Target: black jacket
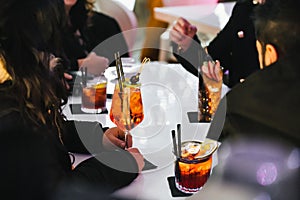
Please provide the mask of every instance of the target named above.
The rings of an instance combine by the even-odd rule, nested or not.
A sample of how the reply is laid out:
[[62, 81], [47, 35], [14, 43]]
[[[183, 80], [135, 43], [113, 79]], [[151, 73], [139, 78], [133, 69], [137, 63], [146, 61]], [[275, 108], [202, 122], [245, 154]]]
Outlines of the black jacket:
[[[300, 94], [299, 90], [300, 84], [300, 72], [297, 56], [290, 58], [278, 62], [262, 70], [256, 72], [251, 75], [242, 83], [237, 85], [222, 99], [208, 132], [208, 138], [219, 139], [220, 132], [222, 133], [220, 139], [222, 143], [219, 150], [220, 155], [226, 155], [219, 161], [220, 165], [214, 170], [223, 174], [213, 174], [213, 177], [222, 178], [225, 182], [222, 183], [233, 185], [235, 195], [236, 188], [247, 188], [259, 193], [263, 192], [268, 194], [271, 199], [299, 199], [299, 166], [291, 167], [292, 160], [299, 160], [300, 132], [299, 120], [300, 106]], [[266, 179], [267, 174], [274, 178], [269, 184], [262, 184]], [[275, 167], [271, 168], [265, 166], [270, 164]], [[219, 184], [221, 180], [217, 180]], [[261, 169], [264, 169], [263, 174]]]
[[115, 19], [111, 17], [98, 12], [93, 12], [91, 19], [90, 25], [80, 30], [82, 40], [84, 44], [81, 44], [76, 36], [74, 36], [74, 30], [70, 29], [65, 33], [63, 41], [63, 45], [66, 56], [69, 60], [66, 64], [70, 70], [78, 70], [77, 59], [84, 58], [92, 51], [96, 53], [97, 55], [105, 57], [109, 59], [109, 64], [114, 66], [114, 53], [119, 51], [121, 56], [125, 57], [129, 57], [128, 47], [119, 25]]
[[[233, 9], [232, 14], [227, 24], [209, 44], [207, 48], [209, 53], [214, 60], [219, 60], [224, 71], [229, 70], [229, 78], [228, 83], [224, 80], [227, 85], [231, 87], [240, 82], [240, 79], [244, 79], [253, 72], [259, 69], [258, 54], [256, 48], [256, 42], [254, 26], [252, 18], [253, 10], [255, 6], [250, 0], [240, 0], [235, 5]], [[175, 51], [175, 55], [180, 63], [190, 72], [196, 76], [198, 73], [199, 60], [197, 52], [201, 46], [195, 44], [185, 52], [179, 55]], [[244, 36], [239, 38], [238, 33], [242, 31]], [[199, 39], [195, 37], [195, 42], [200, 43]], [[175, 49], [177, 45], [173, 44]]]
[[[60, 141], [57, 132], [43, 126], [37, 128], [23, 118], [17, 110], [13, 109], [5, 109], [6, 111], [1, 110], [0, 115], [0, 141], [1, 163], [0, 168], [1, 186], [0, 190], [2, 194], [8, 194], [10, 199], [55, 199], [63, 191], [64, 195], [72, 196], [67, 189], [68, 188], [78, 193], [83, 193], [89, 190], [97, 188], [98, 189], [93, 191], [104, 191], [104, 194], [108, 194], [117, 189], [127, 185], [133, 181], [138, 175], [138, 167], [136, 162], [132, 155], [126, 151], [119, 149], [108, 151], [102, 148], [102, 135], [104, 130], [98, 122], [83, 122], [65, 121], [62, 135], [63, 145]], [[82, 162], [73, 171], [69, 152], [76, 153], [84, 153], [93, 154], [94, 156]], [[2, 99], [0, 104], [10, 106], [10, 103]], [[117, 166], [122, 166], [123, 171]]]

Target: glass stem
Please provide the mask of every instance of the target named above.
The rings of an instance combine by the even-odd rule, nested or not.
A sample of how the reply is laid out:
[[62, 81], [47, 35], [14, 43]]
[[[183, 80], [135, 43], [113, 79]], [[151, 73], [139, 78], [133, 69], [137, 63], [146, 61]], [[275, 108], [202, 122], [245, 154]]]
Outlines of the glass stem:
[[131, 142], [132, 144], [132, 140], [129, 139], [130, 135], [130, 133], [127, 129], [125, 132], [125, 149], [129, 148], [132, 146]]

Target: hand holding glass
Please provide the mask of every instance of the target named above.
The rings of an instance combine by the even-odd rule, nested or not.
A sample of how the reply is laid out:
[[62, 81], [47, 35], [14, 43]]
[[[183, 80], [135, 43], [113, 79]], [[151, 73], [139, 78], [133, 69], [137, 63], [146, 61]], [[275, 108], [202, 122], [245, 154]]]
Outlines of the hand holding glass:
[[198, 107], [199, 111], [198, 114], [198, 121], [201, 122], [210, 122], [212, 119], [218, 107], [221, 98], [222, 84], [223, 83], [222, 78], [223, 74], [221, 69], [220, 62], [215, 62], [211, 60], [208, 59], [207, 61], [204, 61], [199, 74], [198, 103]]
[[[140, 123], [141, 123], [144, 117], [143, 108], [142, 98], [141, 95], [140, 84], [134, 84], [124, 83], [123, 86], [122, 91], [120, 91], [119, 85], [116, 85], [113, 96], [112, 101], [112, 103], [110, 113], [110, 118], [117, 126], [119, 128], [125, 132], [125, 142], [127, 142], [127, 137], [130, 131]], [[126, 143], [127, 148], [128, 144]]]

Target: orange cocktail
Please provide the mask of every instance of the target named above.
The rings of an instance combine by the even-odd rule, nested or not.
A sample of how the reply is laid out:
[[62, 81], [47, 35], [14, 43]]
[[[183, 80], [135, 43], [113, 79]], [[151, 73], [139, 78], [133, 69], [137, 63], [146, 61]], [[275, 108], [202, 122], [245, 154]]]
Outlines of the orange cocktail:
[[120, 92], [120, 89], [118, 85], [116, 85], [114, 93], [112, 99], [112, 104], [110, 112], [110, 117], [111, 121], [115, 123], [120, 129], [126, 132], [127, 130], [127, 132], [132, 129], [140, 123], [141, 123], [144, 117], [143, 106], [140, 87], [140, 84], [134, 84], [124, 83], [122, 92]]

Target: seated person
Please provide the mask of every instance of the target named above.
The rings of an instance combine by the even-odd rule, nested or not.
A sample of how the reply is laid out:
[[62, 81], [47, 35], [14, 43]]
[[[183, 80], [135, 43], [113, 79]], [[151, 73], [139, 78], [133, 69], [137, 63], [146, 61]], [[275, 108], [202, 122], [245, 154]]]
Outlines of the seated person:
[[[222, 199], [253, 199], [257, 198], [278, 199], [299, 199], [299, 163], [300, 129], [298, 125], [299, 120], [298, 115], [300, 111], [300, 95], [299, 91], [300, 81], [300, 72], [298, 55], [300, 43], [300, 27], [294, 25], [298, 23], [300, 2], [296, 0], [266, 0], [265, 4], [255, 8], [255, 24], [257, 43], [257, 47], [261, 69], [248, 77], [243, 84], [236, 85], [223, 99], [211, 124], [208, 134], [209, 138], [219, 139], [220, 132], [222, 143], [218, 152], [219, 164], [215, 169], [205, 188], [201, 192], [201, 198]], [[226, 185], [226, 195], [212, 194], [211, 191], [216, 191], [224, 188]]]
[[[259, 0], [254, 4], [252, 0], [239, 0], [234, 6], [231, 17], [225, 26], [209, 44], [205, 49], [214, 60], [219, 60], [224, 70], [229, 72], [229, 77], [227, 82], [224, 78], [224, 83], [230, 87], [232, 87], [246, 78], [250, 74], [259, 69], [258, 56], [255, 44], [255, 34], [253, 22], [251, 18], [253, 10], [257, 3], [263, 3], [264, 0]], [[198, 67], [200, 64], [197, 52], [201, 46], [200, 42], [196, 35], [197, 28], [189, 23], [186, 19], [180, 17], [172, 28], [170, 36], [173, 43], [174, 54], [177, 58], [188, 71], [195, 75], [198, 75]], [[192, 38], [200, 45], [191, 45], [191, 41], [187, 38]], [[178, 52], [179, 48], [181, 52]]]
[[[61, 106], [66, 102], [65, 88], [62, 84], [62, 74], [57, 75], [58, 70], [49, 66], [51, 54], [57, 50], [60, 33], [56, 32], [61, 29], [60, 23], [64, 17], [64, 6], [61, 0], [30, 0], [26, 1], [4, 0], [0, 9], [0, 63], [0, 128], [1, 140], [0, 148], [3, 153], [1, 169], [1, 191], [4, 196], [9, 195], [10, 199], [51, 199], [62, 185], [78, 185], [82, 188], [97, 187], [104, 191], [110, 193], [131, 183], [138, 175], [144, 164], [143, 158], [138, 149], [129, 147], [125, 150], [124, 133], [117, 128], [104, 128], [97, 122], [76, 122], [66, 120], [62, 113]], [[90, 154], [91, 158], [84, 161], [77, 166], [72, 166], [69, 152]], [[121, 169], [119, 163], [123, 163]]]
[[129, 57], [128, 47], [119, 25], [115, 19], [93, 10], [93, 1], [89, 0], [64, 0], [65, 6], [68, 19], [66, 33], [64, 34], [63, 43], [65, 55], [68, 61], [65, 65], [67, 65], [69, 70], [73, 70], [77, 71], [81, 66], [87, 67], [89, 72], [93, 74], [101, 74], [108, 65], [115, 65], [114, 58], [114, 53], [119, 52], [124, 57]]
[[215, 139], [219, 139], [219, 135], [222, 131], [221, 139], [228, 137], [237, 138], [242, 135], [251, 136], [256, 136], [261, 139], [266, 138], [276, 138], [280, 140], [288, 141], [299, 146], [300, 142], [298, 118], [300, 95], [298, 88], [300, 85], [300, 73], [298, 65], [298, 55], [300, 43], [299, 34], [299, 26], [294, 26], [299, 16], [298, 6], [300, 1], [294, 0], [267, 0], [265, 5], [257, 7], [255, 18], [255, 25], [257, 41], [257, 49], [259, 53], [259, 58], [261, 70], [258, 71], [249, 76], [243, 83], [238, 85], [231, 90], [221, 101], [218, 109], [213, 120], [208, 135], [212, 134]]

